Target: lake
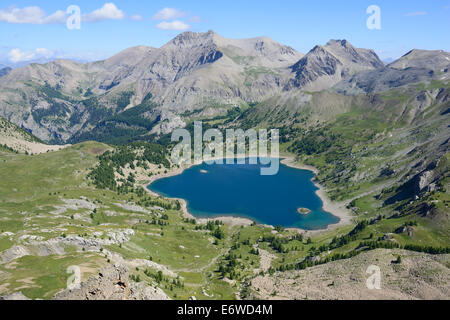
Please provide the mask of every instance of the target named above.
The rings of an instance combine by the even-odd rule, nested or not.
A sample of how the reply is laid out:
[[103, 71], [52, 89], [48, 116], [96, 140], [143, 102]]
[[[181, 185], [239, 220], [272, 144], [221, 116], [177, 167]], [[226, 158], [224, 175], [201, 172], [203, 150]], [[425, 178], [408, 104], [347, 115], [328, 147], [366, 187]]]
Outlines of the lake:
[[[328, 225], [338, 223], [340, 219], [323, 210], [323, 203], [315, 192], [317, 188], [311, 181], [315, 174], [310, 171], [297, 169], [281, 164], [278, 173], [272, 176], [264, 176], [260, 175], [261, 164], [251, 165], [246, 158], [246, 164], [217, 164], [209, 165], [204, 163], [187, 169], [178, 175], [157, 180], [149, 186], [150, 190], [165, 197], [172, 198], [180, 198], [187, 201], [188, 211], [197, 218], [211, 218], [227, 216], [244, 217], [260, 223], [274, 226], [293, 227], [309, 230], [325, 229]], [[298, 212], [298, 208], [306, 208], [310, 210], [309, 214], [303, 215]]]

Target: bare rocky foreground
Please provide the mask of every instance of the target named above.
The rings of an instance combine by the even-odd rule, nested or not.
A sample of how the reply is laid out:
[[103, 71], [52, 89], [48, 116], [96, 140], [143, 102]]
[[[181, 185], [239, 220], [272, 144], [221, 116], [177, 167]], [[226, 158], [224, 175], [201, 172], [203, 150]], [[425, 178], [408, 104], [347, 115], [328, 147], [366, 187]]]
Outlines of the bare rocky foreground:
[[148, 286], [144, 284], [137, 283], [129, 281], [129, 273], [127, 267], [115, 264], [117, 265], [105, 267], [95, 276], [90, 277], [87, 282], [81, 283], [80, 289], [66, 290], [57, 294], [55, 297], [56, 300], [168, 300], [170, 299], [161, 289]]
[[[252, 287], [256, 292], [255, 297], [263, 299], [317, 299], [321, 300], [328, 299], [337, 300], [396, 299], [450, 299], [450, 273], [449, 269], [450, 261], [450, 254], [436, 256], [408, 251], [398, 250], [377, 249], [373, 251], [367, 252], [350, 259], [333, 262], [299, 271], [278, 272], [273, 275], [259, 276], [252, 281]], [[367, 289], [366, 280], [372, 275], [365, 272], [370, 265], [375, 265], [381, 268], [381, 289]], [[402, 257], [401, 263], [396, 263], [398, 255]]]
[[[100, 270], [97, 275], [91, 277], [86, 281], [80, 284], [78, 289], [67, 289], [55, 295], [54, 300], [171, 300], [161, 289], [130, 281], [129, 276], [129, 272], [127, 267], [119, 264], [110, 265]], [[28, 298], [20, 292], [18, 292], [1, 297], [0, 300], [28, 300]]]
[[[289, 299], [300, 300], [306, 299], [319, 300], [330, 299], [334, 300], [399, 299], [403, 300], [418, 299], [449, 299], [450, 293], [450, 273], [448, 267], [450, 263], [450, 255], [440, 255], [436, 256], [402, 250], [377, 249], [369, 252], [363, 253], [353, 258], [322, 265], [299, 271], [283, 272], [278, 272], [273, 275], [258, 276], [253, 279], [250, 288], [254, 293], [253, 297], [258, 299], [279, 300]], [[82, 283], [77, 289], [60, 291], [53, 298], [57, 300], [171, 300], [160, 288], [130, 281], [128, 266], [121, 264], [114, 264], [102, 268], [98, 273]], [[371, 264], [381, 268], [381, 289], [368, 289], [366, 281], [372, 275], [366, 271]], [[274, 256], [268, 257], [266, 251], [262, 250], [261, 267], [266, 273], [270, 265], [270, 261]], [[0, 298], [0, 300], [24, 300], [29, 299], [19, 291]], [[401, 262], [397, 263], [398, 256], [402, 257]]]

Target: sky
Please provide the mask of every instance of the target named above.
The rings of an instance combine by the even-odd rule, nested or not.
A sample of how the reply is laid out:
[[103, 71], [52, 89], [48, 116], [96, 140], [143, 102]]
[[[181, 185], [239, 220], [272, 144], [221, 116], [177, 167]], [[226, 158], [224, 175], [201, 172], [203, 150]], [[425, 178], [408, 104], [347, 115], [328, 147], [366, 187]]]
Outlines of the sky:
[[[139, 0], [61, 0], [57, 1], [1, 0], [0, 5], [0, 64], [18, 65], [34, 61], [64, 58], [88, 61], [104, 59], [132, 46], [141, 45], [160, 47], [183, 31], [205, 32], [211, 29], [226, 38], [246, 38], [265, 36], [292, 47], [305, 54], [317, 44], [326, 44], [329, 39], [346, 39], [356, 47], [374, 49], [383, 60], [398, 58], [413, 48], [450, 51], [450, 0], [434, 0], [430, 1], [416, 0], [345, 0], [339, 1], [267, 0], [230, 0], [226, 1], [208, 0], [145, 1]], [[77, 17], [72, 9], [68, 15], [66, 10], [73, 5], [80, 9], [80, 29], [76, 28]], [[367, 9], [374, 5], [377, 11]], [[66, 23], [69, 18], [71, 23], [69, 28]], [[369, 29], [368, 18], [371, 22]]]

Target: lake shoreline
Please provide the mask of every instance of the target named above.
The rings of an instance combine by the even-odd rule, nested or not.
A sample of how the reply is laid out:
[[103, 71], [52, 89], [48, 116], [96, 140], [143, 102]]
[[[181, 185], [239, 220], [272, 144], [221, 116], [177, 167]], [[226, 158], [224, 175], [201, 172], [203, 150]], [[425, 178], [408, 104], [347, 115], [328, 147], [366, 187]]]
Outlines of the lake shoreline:
[[[331, 201], [327, 196], [325, 188], [318, 183], [315, 178], [317, 176], [318, 172], [317, 168], [310, 166], [297, 163], [293, 157], [289, 156], [279, 156], [280, 163], [289, 167], [313, 172], [315, 176], [311, 181], [318, 189], [316, 193], [322, 202], [322, 209], [335, 217], [339, 218], [339, 223], [328, 225], [326, 229], [309, 230], [298, 228], [285, 228], [285, 229], [312, 235], [322, 233], [351, 223], [351, 218], [349, 210], [346, 208], [344, 203], [339, 203]], [[190, 213], [187, 207], [188, 202], [184, 199], [178, 198], [169, 198], [171, 199], [180, 201], [184, 218], [194, 219], [199, 223], [206, 223], [209, 221], [215, 221], [219, 220], [224, 222], [233, 226], [247, 226], [254, 223], [274, 229], [274, 226], [262, 224], [247, 218], [232, 216], [226, 216], [211, 218], [199, 218]], [[174, 176], [181, 174], [186, 170], [192, 167], [201, 164], [187, 164], [169, 172], [151, 176], [142, 186], [151, 196], [163, 197], [163, 196], [149, 189], [150, 185], [157, 180]], [[257, 157], [254, 155], [247, 155], [245, 158], [252, 157]], [[208, 159], [211, 160], [218, 160], [219, 158]], [[244, 158], [242, 155], [235, 158]], [[222, 157], [219, 159], [227, 159]]]
[[[317, 195], [321, 200], [323, 204], [322, 205], [323, 210], [329, 213], [338, 218], [339, 218], [339, 222], [335, 224], [328, 225], [328, 227], [324, 229], [314, 230], [308, 230], [300, 229], [308, 232], [309, 233], [315, 234], [333, 230], [334, 229], [346, 225], [350, 224], [352, 218], [350, 212], [346, 207], [346, 204], [343, 202], [337, 202], [330, 200], [327, 194], [325, 187], [318, 183], [316, 177], [318, 174], [318, 169], [314, 167], [304, 164], [300, 164], [296, 162], [294, 157], [289, 156], [281, 157], [281, 163], [287, 166], [301, 170], [305, 170], [313, 172], [315, 176], [310, 181], [319, 189], [315, 191]], [[298, 229], [300, 228], [288, 228], [291, 229]]]
[[[188, 204], [186, 200], [181, 198], [168, 198], [173, 200], [177, 200], [180, 202], [183, 213], [183, 218], [193, 219], [199, 223], [206, 223], [209, 221], [217, 221], [219, 220], [225, 223], [229, 224], [233, 226], [247, 226], [252, 224], [255, 222], [252, 220], [247, 218], [231, 216], [226, 216], [211, 218], [202, 218], [196, 217], [191, 213], [189, 211], [187, 207]], [[142, 186], [150, 195], [159, 197], [163, 197], [163, 196], [149, 189], [150, 185], [157, 180], [174, 176], [181, 174], [186, 170], [194, 166], [202, 164], [186, 164], [174, 170], [169, 172], [151, 176]], [[209, 159], [209, 160], [228, 159], [224, 157], [214, 158]], [[254, 155], [249, 156], [254, 158]], [[236, 157], [239, 158], [245, 158], [243, 157]], [[247, 158], [248, 156], [244, 157]]]

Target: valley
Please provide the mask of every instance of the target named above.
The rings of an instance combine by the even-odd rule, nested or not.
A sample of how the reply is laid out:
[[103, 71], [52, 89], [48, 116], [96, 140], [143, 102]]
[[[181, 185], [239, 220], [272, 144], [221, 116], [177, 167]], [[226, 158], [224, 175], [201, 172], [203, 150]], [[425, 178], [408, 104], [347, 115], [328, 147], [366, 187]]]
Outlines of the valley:
[[[66, 290], [70, 266], [80, 266], [82, 283], [97, 283], [99, 270], [106, 270], [107, 280], [122, 276], [125, 289], [117, 293], [106, 283], [100, 297], [123, 297], [137, 299], [448, 299], [450, 238], [449, 119], [450, 92], [448, 73], [448, 51], [414, 50], [386, 66], [372, 50], [355, 48], [347, 40], [333, 40], [304, 54], [265, 37], [240, 40], [224, 38], [211, 31], [206, 33], [182, 33], [161, 48], [134, 47], [103, 61], [82, 64], [61, 60], [14, 69], [0, 79], [0, 297], [20, 293], [30, 299], [86, 298], [89, 293]], [[156, 179], [181, 174], [185, 168], [171, 162], [170, 153], [174, 145], [169, 136], [176, 127], [193, 132], [193, 121], [202, 121], [204, 129], [279, 129], [281, 155], [293, 166], [312, 169], [315, 175], [313, 182], [322, 186], [320, 197], [329, 200], [328, 208], [344, 207], [350, 216], [345, 222], [331, 228], [314, 231], [257, 223], [252, 221], [186, 216], [185, 202], [148, 193], [147, 186]], [[366, 288], [366, 268], [378, 264], [383, 272], [383, 291]], [[297, 203], [292, 214], [298, 217], [297, 209], [316, 209]]]

